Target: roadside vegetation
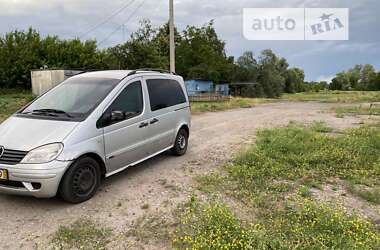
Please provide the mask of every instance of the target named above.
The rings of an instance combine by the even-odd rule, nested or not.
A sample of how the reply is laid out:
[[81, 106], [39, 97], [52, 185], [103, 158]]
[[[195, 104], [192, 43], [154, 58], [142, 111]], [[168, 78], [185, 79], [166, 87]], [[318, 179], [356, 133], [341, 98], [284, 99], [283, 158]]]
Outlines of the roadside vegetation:
[[319, 204], [308, 199], [297, 198], [288, 202], [284, 207], [263, 214], [252, 223], [248, 223], [238, 218], [230, 208], [217, 202], [206, 205], [202, 203], [192, 203], [185, 211], [176, 236], [173, 240], [173, 245], [178, 249], [285, 249], [378, 249], [380, 243], [376, 228], [370, 223], [355, 216], [348, 215], [342, 210]]
[[367, 91], [329, 91], [325, 91], [315, 92], [307, 92], [291, 94], [284, 94], [280, 99], [291, 101], [314, 101], [330, 103], [349, 103], [372, 102], [380, 102], [380, 92], [376, 91], [371, 92]]
[[106, 249], [106, 245], [110, 242], [110, 237], [112, 233], [111, 229], [101, 227], [92, 221], [88, 219], [79, 219], [69, 226], [61, 226], [58, 230], [54, 235], [51, 242], [55, 248], [62, 249]]
[[0, 88], [0, 123], [13, 113], [15, 112], [23, 106], [33, 100], [33, 96], [32, 95], [29, 91], [21, 90], [1, 90]]
[[199, 189], [209, 196], [206, 200], [193, 198], [184, 206], [180, 225], [173, 240], [174, 247], [182, 248], [203, 249], [207, 246], [216, 249], [380, 249], [380, 231], [379, 217], [375, 220], [362, 217], [354, 210], [350, 210], [337, 202], [326, 202], [313, 195], [327, 185], [341, 186], [354, 198], [379, 208], [380, 166], [380, 125], [365, 125], [359, 128], [350, 129], [338, 134], [332, 134], [333, 130], [322, 123], [316, 123], [308, 127], [292, 123], [285, 128], [265, 129], [258, 133], [256, 143], [237, 156], [232, 163], [226, 166], [222, 172], [198, 177]]
[[343, 117], [346, 115], [368, 115], [379, 116], [380, 114], [380, 104], [371, 106], [372, 105], [367, 104], [367, 105], [352, 106], [344, 107], [339, 107], [335, 108], [335, 112], [336, 112], [338, 117]]
[[249, 108], [253, 107], [258, 104], [275, 101], [276, 99], [254, 98], [250, 98], [232, 97], [231, 99], [227, 101], [213, 102], [192, 102], [191, 105], [191, 110], [193, 114], [196, 114], [206, 112], [213, 112], [239, 108]]

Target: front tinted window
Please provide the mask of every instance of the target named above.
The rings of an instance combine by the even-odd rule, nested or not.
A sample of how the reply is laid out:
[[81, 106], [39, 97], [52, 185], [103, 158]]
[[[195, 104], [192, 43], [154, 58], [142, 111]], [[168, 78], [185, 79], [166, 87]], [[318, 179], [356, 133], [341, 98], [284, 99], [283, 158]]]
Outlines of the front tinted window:
[[[84, 117], [90, 113], [109, 93], [120, 81], [119, 79], [102, 78], [78, 77], [70, 78], [48, 92], [39, 98], [20, 113], [33, 115], [35, 110], [57, 110], [65, 112], [72, 117]], [[59, 115], [59, 113], [54, 113], [55, 115]]]
[[184, 93], [180, 85], [177, 81], [168, 79], [151, 79], [147, 81], [147, 85], [149, 93], [151, 108], [152, 112], [153, 111], [169, 107], [186, 102], [186, 98]]
[[121, 111], [125, 113], [126, 118], [129, 118], [137, 115], [143, 112], [143, 97], [141, 83], [140, 81], [137, 81], [130, 84], [124, 89], [107, 110], [107, 113], [111, 113], [113, 111]]

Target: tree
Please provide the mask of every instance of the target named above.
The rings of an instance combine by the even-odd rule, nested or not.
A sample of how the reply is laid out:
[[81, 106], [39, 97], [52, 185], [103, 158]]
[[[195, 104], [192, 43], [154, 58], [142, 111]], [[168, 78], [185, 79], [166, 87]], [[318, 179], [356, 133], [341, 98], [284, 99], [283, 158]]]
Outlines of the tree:
[[346, 72], [340, 72], [342, 73], [338, 73], [335, 78], [334, 77], [330, 85], [330, 89], [333, 90], [351, 90], [352, 88], [349, 79], [348, 74], [347, 76]]
[[248, 52], [244, 52], [242, 56], [241, 56], [237, 59], [236, 64], [233, 71], [233, 76], [232, 76], [235, 81], [242, 82], [255, 82], [257, 81], [258, 73], [258, 66], [257, 61], [254, 57], [253, 52], [247, 51]]
[[370, 80], [370, 89], [373, 90], [380, 91], [380, 72], [376, 72], [378, 73], [373, 75], [372, 76]]
[[375, 90], [376, 86], [373, 85], [373, 81], [372, 79], [376, 78], [376, 72], [373, 66], [368, 64], [363, 65], [356, 65], [352, 68], [347, 71], [339, 72], [333, 80], [330, 88], [336, 90]]
[[107, 51], [117, 60], [119, 69], [127, 69], [150, 68], [167, 68], [167, 59], [162, 55], [160, 53], [159, 47], [156, 38], [157, 31], [152, 26], [149, 20], [143, 20], [139, 29], [131, 35], [130, 40], [123, 44], [111, 48]]
[[283, 58], [278, 57], [270, 50], [263, 50], [259, 58], [259, 74], [258, 79], [259, 83], [263, 86], [264, 92], [266, 96], [271, 98], [275, 97], [279, 97], [283, 92], [285, 85], [285, 76], [288, 65], [287, 61]]
[[371, 90], [370, 84], [371, 78], [372, 80], [375, 76], [376, 78], [376, 72], [373, 66], [369, 64], [365, 64], [362, 68], [360, 75], [359, 83], [361, 87], [361, 90]]
[[[165, 62], [165, 69], [169, 69], [170, 68], [169, 61], [170, 48], [169, 35], [170, 37], [169, 23], [167, 23], [160, 27], [159, 27], [156, 35], [154, 39], [153, 38], [154, 42], [158, 47], [159, 53], [163, 58]], [[177, 48], [180, 44], [182, 39], [181, 35], [175, 27], [174, 31], [175, 37], [175, 45]]]
[[17, 31], [7, 33], [4, 37], [0, 39], [0, 87], [26, 87], [30, 86], [30, 70], [38, 68], [43, 65], [41, 65], [40, 51], [41, 39], [38, 33], [34, 30], [30, 28], [27, 32]]
[[285, 86], [284, 91], [287, 93], [292, 93], [301, 92], [305, 91], [304, 82], [305, 75], [303, 70], [298, 68], [291, 68], [287, 70], [285, 76]]
[[231, 78], [232, 64], [231, 59], [226, 56], [225, 49], [225, 45], [224, 41], [220, 40], [213, 26], [213, 21], [210, 21], [208, 24], [200, 28], [192, 26], [188, 26], [182, 33], [182, 38], [177, 48], [177, 72], [187, 79], [191, 78], [196, 79], [206, 79], [211, 80], [216, 83], [222, 81], [229, 81]]
[[254, 83], [242, 88], [241, 92], [241, 96], [244, 97], [254, 98], [265, 97], [265, 95], [263, 87], [260, 83]]
[[348, 70], [345, 74], [348, 76], [346, 76], [349, 82], [349, 83], [346, 83], [347, 86], [349, 84], [350, 88], [351, 89], [360, 90], [361, 88], [359, 85], [360, 76], [362, 69], [362, 65], [355, 65], [352, 69]]
[[0, 38], [0, 87], [7, 88], [30, 88], [31, 84], [30, 73], [31, 69], [38, 69], [42, 67], [46, 68], [62, 68], [79, 69], [102, 68], [105, 66], [100, 62], [104, 54], [98, 53], [97, 49], [96, 42], [91, 40], [83, 42], [77, 39], [71, 40], [61, 40], [55, 36], [49, 36], [45, 38], [41, 38], [38, 32], [31, 28], [26, 31], [17, 31], [11, 32]]

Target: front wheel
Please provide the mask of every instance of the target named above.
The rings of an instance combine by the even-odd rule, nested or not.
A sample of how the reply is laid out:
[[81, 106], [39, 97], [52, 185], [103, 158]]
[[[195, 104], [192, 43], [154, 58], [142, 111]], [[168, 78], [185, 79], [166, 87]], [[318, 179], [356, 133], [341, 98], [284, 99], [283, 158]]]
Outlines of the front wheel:
[[62, 198], [66, 201], [72, 203], [80, 203], [88, 200], [93, 197], [100, 185], [101, 180], [100, 167], [97, 161], [88, 157], [84, 157], [77, 160], [67, 171], [62, 179], [59, 192]]
[[177, 156], [181, 156], [185, 154], [187, 150], [188, 144], [188, 136], [189, 138], [188, 132], [184, 129], [180, 129], [176, 137], [174, 146], [172, 149], [172, 153]]

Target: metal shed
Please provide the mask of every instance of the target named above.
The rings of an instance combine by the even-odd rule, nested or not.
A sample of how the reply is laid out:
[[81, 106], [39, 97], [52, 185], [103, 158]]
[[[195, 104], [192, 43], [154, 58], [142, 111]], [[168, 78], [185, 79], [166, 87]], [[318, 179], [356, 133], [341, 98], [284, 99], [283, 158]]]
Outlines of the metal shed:
[[32, 93], [37, 96], [41, 95], [60, 83], [68, 78], [81, 72], [82, 71], [72, 70], [68, 70], [58, 69], [56, 70], [32, 70], [31, 72], [32, 88]]
[[225, 83], [219, 83], [221, 84], [216, 84], [215, 87], [215, 93], [218, 94], [222, 95], [223, 96], [228, 96], [229, 94], [229, 84]]
[[207, 93], [212, 93], [213, 91], [213, 83], [212, 81], [200, 80], [186, 80], [185, 83], [187, 90], [189, 96], [194, 96]]

